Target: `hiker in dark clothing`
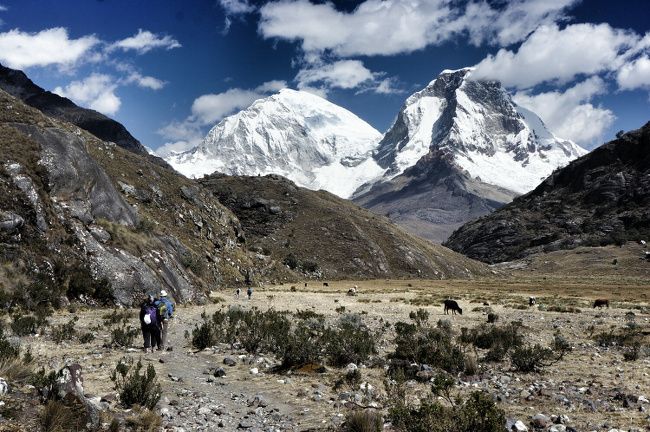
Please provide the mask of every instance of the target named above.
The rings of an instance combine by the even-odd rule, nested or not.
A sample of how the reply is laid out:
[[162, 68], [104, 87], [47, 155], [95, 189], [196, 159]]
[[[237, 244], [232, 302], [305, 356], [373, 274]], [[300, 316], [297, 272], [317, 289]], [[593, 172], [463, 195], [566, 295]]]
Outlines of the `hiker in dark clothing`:
[[161, 320], [157, 309], [154, 303], [154, 295], [148, 294], [141, 307], [140, 314], [140, 320], [144, 343], [144, 352], [146, 353], [150, 348], [153, 353], [156, 346], [160, 345], [160, 324]]

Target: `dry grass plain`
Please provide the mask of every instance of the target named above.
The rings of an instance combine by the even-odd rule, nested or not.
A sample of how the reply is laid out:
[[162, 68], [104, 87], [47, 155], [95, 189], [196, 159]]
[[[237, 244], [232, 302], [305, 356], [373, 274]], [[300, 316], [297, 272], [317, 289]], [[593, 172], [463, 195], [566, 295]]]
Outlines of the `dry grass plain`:
[[[66, 342], [56, 345], [48, 334], [22, 338], [23, 345], [30, 346], [39, 366], [54, 370], [66, 363], [77, 362], [83, 366], [86, 393], [106, 396], [114, 391], [109, 376], [118, 360], [124, 355], [139, 358], [155, 366], [163, 386], [163, 399], [159, 406], [171, 413], [164, 421], [164, 429], [212, 430], [216, 418], [198, 415], [200, 406], [219, 406], [224, 430], [235, 430], [245, 421], [259, 415], [246, 402], [259, 393], [268, 401], [267, 411], [276, 413], [275, 421], [268, 420], [278, 430], [323, 430], [336, 427], [349, 408], [339, 401], [339, 391], [332, 388], [342, 371], [330, 368], [323, 374], [293, 372], [290, 376], [271, 373], [266, 367], [277, 363], [277, 359], [264, 354], [253, 356], [224, 345], [198, 352], [194, 352], [185, 336], [200, 321], [203, 311], [209, 315], [221, 308], [233, 306], [294, 311], [311, 310], [325, 315], [328, 320], [335, 321], [341, 312], [361, 314], [365, 323], [378, 333], [379, 356], [385, 356], [394, 349], [392, 328], [380, 332], [387, 322], [408, 321], [409, 312], [422, 308], [429, 312], [431, 326], [441, 319], [448, 319], [457, 335], [463, 327], [471, 328], [486, 323], [485, 302], [500, 317], [497, 326], [517, 320], [522, 322], [527, 342], [548, 345], [558, 331], [569, 341], [573, 349], [564, 359], [540, 372], [527, 374], [514, 372], [508, 360], [497, 363], [481, 362], [476, 376], [458, 376], [458, 393], [482, 389], [494, 396], [508, 417], [528, 423], [534, 414], [569, 416], [568, 424], [578, 431], [623, 430], [650, 430], [649, 404], [638, 400], [639, 396], [650, 398], [650, 359], [647, 352], [637, 361], [625, 361], [620, 347], [599, 347], [592, 335], [612, 329], [623, 329], [632, 320], [645, 336], [645, 347], [650, 343], [650, 280], [646, 275], [650, 264], [638, 259], [636, 245], [629, 252], [603, 248], [598, 262], [611, 259], [610, 255], [619, 253], [618, 270], [611, 271], [611, 262], [590, 274], [556, 269], [562, 265], [579, 269], [586, 252], [509, 265], [497, 268], [494, 277], [471, 280], [379, 280], [357, 281], [316, 281], [260, 287], [255, 290], [252, 300], [234, 298], [234, 289], [212, 293], [215, 304], [179, 307], [172, 332], [173, 353], [142, 355], [139, 350], [113, 349], [104, 346], [110, 339], [109, 332], [100, 329], [92, 343]], [[383, 403], [385, 374], [383, 368], [363, 368], [362, 378], [376, 388], [375, 400], [381, 409]], [[102, 318], [109, 310], [80, 310], [75, 312], [80, 318], [76, 328], [82, 333], [102, 322]], [[227, 376], [210, 381], [203, 371], [208, 368], [222, 366], [224, 356], [236, 357], [238, 365], [227, 369]], [[446, 298], [457, 299], [464, 311], [463, 315], [444, 315], [441, 303]], [[429, 385], [412, 382], [409, 393], [413, 400], [430, 394]], [[592, 309], [594, 298], [609, 298], [612, 306], [608, 309]], [[53, 324], [67, 322], [73, 314], [62, 312], [51, 319]], [[547, 310], [568, 306], [575, 312], [555, 312]], [[527, 307], [530, 295], [537, 297], [538, 306]], [[358, 296], [345, 295], [349, 288], [357, 285]], [[541, 272], [538, 265], [551, 266], [555, 271]], [[132, 325], [137, 326], [137, 313], [134, 309]], [[261, 373], [253, 375], [249, 370], [255, 366]]]

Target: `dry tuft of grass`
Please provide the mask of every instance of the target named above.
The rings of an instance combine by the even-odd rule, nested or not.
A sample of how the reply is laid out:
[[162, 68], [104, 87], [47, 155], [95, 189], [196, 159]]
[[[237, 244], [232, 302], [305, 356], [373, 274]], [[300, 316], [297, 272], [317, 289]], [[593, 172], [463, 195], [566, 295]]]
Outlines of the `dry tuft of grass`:
[[126, 426], [132, 430], [140, 432], [154, 432], [160, 430], [162, 426], [162, 418], [154, 412], [145, 408], [137, 407], [133, 410], [134, 414], [126, 418], [125, 421]]

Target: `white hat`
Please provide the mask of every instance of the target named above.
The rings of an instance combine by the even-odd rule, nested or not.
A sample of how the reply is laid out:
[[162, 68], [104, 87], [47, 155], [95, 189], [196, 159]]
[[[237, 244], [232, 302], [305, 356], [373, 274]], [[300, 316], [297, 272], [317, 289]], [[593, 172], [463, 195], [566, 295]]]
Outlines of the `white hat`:
[[163, 297], [167, 296], [167, 292], [165, 290], [161, 290], [160, 295], [162, 297]]

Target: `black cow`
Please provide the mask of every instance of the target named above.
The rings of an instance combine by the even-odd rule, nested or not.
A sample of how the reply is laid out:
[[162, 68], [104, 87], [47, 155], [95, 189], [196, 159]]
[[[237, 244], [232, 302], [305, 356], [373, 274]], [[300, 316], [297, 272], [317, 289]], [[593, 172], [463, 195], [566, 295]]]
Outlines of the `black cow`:
[[462, 310], [459, 306], [457, 302], [453, 300], [445, 300], [444, 303], [444, 313], [447, 314], [450, 309], [454, 315], [455, 315], [457, 311], [461, 316], [462, 314]]
[[597, 299], [594, 301], [593, 308], [599, 307], [600, 308], [605, 307], [609, 308], [609, 300], [607, 299]]

